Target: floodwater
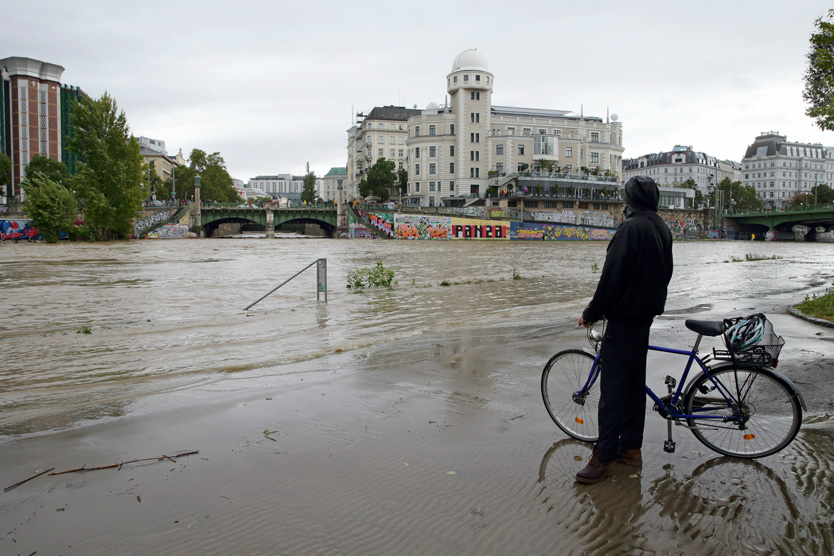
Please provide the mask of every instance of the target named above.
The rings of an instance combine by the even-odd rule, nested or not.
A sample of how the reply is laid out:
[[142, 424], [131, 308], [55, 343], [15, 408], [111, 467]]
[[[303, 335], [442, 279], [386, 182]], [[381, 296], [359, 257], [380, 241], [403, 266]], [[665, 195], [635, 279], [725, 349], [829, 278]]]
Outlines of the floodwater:
[[[342, 390], [341, 403], [326, 407], [322, 424], [280, 459], [282, 476], [293, 476], [282, 490], [296, 505], [279, 504], [256, 479], [277, 481], [264, 439], [235, 448], [229, 438], [217, 444], [237, 453], [253, 450], [260, 456], [237, 462], [212, 455], [240, 473], [195, 480], [188, 503], [212, 505], [193, 493], [222, 481], [242, 521], [252, 519], [274, 538], [293, 538], [293, 550], [275, 551], [260, 535], [236, 536], [232, 525], [210, 522], [225, 538], [217, 544], [176, 536], [180, 554], [190, 550], [301, 553], [418, 553], [707, 554], [832, 553], [833, 461], [830, 420], [824, 415], [811, 415], [794, 443], [779, 455], [751, 462], [709, 455], [683, 428], [676, 428], [677, 455], [661, 452], [665, 423], [655, 416], [648, 417], [644, 471], [620, 471], [609, 483], [590, 488], [573, 485], [573, 473], [586, 462], [591, 448], [564, 437], [549, 420], [538, 396], [537, 374], [555, 347], [547, 338], [582, 339], [574, 324], [594, 288], [605, 256], [605, 242], [443, 242], [300, 239], [217, 239], [57, 245], [4, 243], [0, 248], [0, 351], [0, 439], [21, 460], [44, 450], [24, 441], [86, 429], [113, 446], [132, 436], [124, 416], [148, 416], [174, 438], [200, 439], [205, 434], [155, 416], [227, 396], [239, 396], [327, 369]], [[790, 361], [819, 364], [820, 353], [801, 342], [813, 327], [781, 314], [786, 306], [823, 290], [833, 282], [832, 245], [752, 242], [678, 242], [674, 247], [676, 267], [665, 315], [656, 320], [652, 339], [681, 342], [683, 317], [716, 318], [772, 311], [788, 342], [779, 368], [790, 376]], [[379, 262], [395, 271], [395, 288], [357, 293], [346, 288], [347, 273]], [[246, 312], [245, 307], [318, 258], [327, 259], [328, 303], [317, 302], [315, 265]], [[59, 550], [69, 532], [51, 516], [48, 525], [31, 526], [31, 546]], [[138, 546], [153, 550], [146, 517], [116, 526]], [[378, 433], [348, 435], [332, 424], [355, 420], [355, 403]], [[221, 427], [245, 427], [263, 417], [253, 403], [246, 417]], [[171, 506], [157, 508], [169, 528], [181, 522]], [[20, 502], [30, 505], [58, 497], [50, 489]], [[101, 549], [92, 538], [74, 540], [75, 551]], [[312, 398], [285, 401], [284, 411], [302, 411]], [[14, 530], [14, 543], [27, 536], [24, 515]], [[116, 479], [98, 478], [99, 487], [117, 490]], [[115, 517], [99, 514], [89, 521], [108, 524]], [[328, 465], [338, 446], [339, 472]], [[441, 481], [429, 472], [442, 461]], [[331, 361], [349, 362], [332, 371]]]

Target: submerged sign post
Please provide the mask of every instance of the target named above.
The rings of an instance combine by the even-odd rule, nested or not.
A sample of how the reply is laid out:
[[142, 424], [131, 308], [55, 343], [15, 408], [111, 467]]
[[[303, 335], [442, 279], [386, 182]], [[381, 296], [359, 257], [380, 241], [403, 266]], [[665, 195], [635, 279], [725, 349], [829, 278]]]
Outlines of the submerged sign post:
[[321, 302], [322, 293], [324, 303], [327, 303], [327, 266], [326, 259], [319, 259], [316, 261], [317, 265], [317, 301]]
[[244, 312], [249, 309], [273, 293], [287, 283], [298, 276], [306, 270], [314, 265], [317, 267], [317, 299], [320, 303], [321, 301], [322, 292], [324, 295], [324, 302], [327, 303], [327, 290], [326, 267], [326, 259], [317, 259], [292, 276], [280, 284], [272, 290], [251, 304], [244, 308]]

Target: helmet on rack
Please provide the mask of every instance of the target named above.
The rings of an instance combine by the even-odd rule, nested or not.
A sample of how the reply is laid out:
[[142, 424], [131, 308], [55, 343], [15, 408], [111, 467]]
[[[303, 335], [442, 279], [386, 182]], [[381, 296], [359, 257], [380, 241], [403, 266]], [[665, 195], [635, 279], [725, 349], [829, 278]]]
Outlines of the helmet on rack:
[[724, 338], [728, 349], [738, 353], [744, 352], [748, 350], [759, 343], [762, 339], [766, 320], [764, 315], [756, 314], [739, 320], [727, 328], [724, 333]]

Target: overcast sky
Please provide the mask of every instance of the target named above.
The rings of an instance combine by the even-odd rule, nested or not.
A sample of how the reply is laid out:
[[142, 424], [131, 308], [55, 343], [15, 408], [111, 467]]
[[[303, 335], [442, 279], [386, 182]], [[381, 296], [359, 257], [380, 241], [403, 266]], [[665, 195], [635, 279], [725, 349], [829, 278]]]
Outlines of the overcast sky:
[[64, 66], [63, 80], [97, 98], [107, 91], [125, 112], [133, 133], [165, 141], [169, 154], [196, 148], [223, 155], [231, 176], [246, 181], [257, 175], [281, 173], [303, 174], [307, 161], [318, 176], [346, 163], [346, 130], [354, 123], [354, 113], [385, 105], [419, 106], [445, 102], [446, 77], [458, 52], [475, 47], [484, 55], [495, 78], [493, 101], [495, 105], [570, 110], [600, 117], [616, 113], [623, 124], [625, 158], [670, 150], [679, 143], [721, 158], [739, 161], [760, 131], [779, 131], [790, 140], [834, 145], [833, 133], [820, 131], [804, 113], [803, 77], [814, 21], [829, 9], [825, 2], [805, 0], [735, 0], [688, 2], [629, 0], [583, 2], [507, 0], [392, 2], [354, 0], [198, 1], [152, 2], [1, 0], [0, 58], [20, 55]]

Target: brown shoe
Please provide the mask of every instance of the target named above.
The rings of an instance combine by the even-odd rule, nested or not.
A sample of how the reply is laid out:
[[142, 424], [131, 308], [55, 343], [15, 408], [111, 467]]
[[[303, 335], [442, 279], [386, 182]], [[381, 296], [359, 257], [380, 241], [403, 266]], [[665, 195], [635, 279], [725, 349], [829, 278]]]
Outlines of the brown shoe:
[[604, 462], [600, 461], [598, 452], [594, 449], [587, 465], [577, 473], [575, 478], [577, 482], [588, 484], [598, 483], [613, 473], [613, 462]]
[[622, 463], [628, 465], [637, 467], [642, 466], [642, 454], [640, 448], [636, 449], [625, 449], [620, 451], [614, 461], [616, 463]]

